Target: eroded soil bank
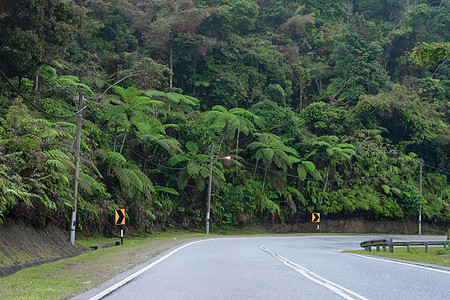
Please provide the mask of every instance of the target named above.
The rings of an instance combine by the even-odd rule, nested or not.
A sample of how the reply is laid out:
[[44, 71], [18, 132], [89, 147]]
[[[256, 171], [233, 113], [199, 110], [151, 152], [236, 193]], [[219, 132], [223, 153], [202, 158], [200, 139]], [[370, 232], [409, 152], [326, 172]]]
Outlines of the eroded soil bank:
[[71, 245], [68, 234], [56, 227], [50, 225], [42, 229], [38, 229], [9, 220], [5, 220], [4, 224], [0, 225], [0, 277], [11, 274], [23, 268], [49, 262], [55, 261], [62, 258], [72, 257], [87, 251], [88, 250], [79, 245]]

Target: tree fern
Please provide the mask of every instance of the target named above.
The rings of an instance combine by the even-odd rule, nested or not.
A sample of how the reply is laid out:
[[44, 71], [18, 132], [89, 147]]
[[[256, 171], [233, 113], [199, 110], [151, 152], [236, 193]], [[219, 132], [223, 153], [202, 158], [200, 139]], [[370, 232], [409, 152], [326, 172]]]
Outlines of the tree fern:
[[121, 186], [124, 191], [130, 188], [131, 188], [132, 184], [131, 183], [131, 179], [128, 175], [127, 169], [122, 168], [118, 166], [113, 166], [112, 169], [112, 171], [115, 176], [119, 181]]
[[260, 208], [261, 212], [268, 211], [273, 214], [276, 215], [280, 215], [281, 212], [280, 207], [279, 205], [270, 199], [266, 196], [263, 196], [260, 203]]
[[134, 97], [131, 102], [132, 103], [135, 105], [145, 105], [156, 106], [160, 106], [164, 105], [164, 102], [156, 100], [153, 100], [148, 97], [142, 96], [136, 96], [138, 97]]
[[127, 161], [123, 155], [117, 152], [115, 152], [109, 151], [111, 152], [107, 152], [106, 155], [105, 159], [106, 159], [108, 164], [112, 165], [116, 165], [121, 166], [127, 163]]
[[162, 192], [167, 194], [176, 195], [174, 196], [179, 196], [179, 194], [175, 189], [168, 187], [161, 186], [157, 185], [155, 185], [154, 188], [156, 192]]
[[143, 186], [141, 191], [149, 197], [152, 192], [155, 192], [155, 190], [153, 186], [153, 184], [146, 174], [143, 173], [137, 166], [133, 165], [131, 165], [132, 169], [135, 173], [141, 182], [142, 182]]
[[168, 159], [168, 163], [172, 166], [174, 166], [180, 163], [185, 162], [190, 160], [190, 159], [187, 155], [183, 154], [175, 154]]
[[184, 106], [195, 108], [199, 106], [199, 100], [191, 96], [184, 95], [176, 93], [167, 93], [155, 90], [150, 90], [152, 91], [146, 91], [145, 94], [150, 97], [154, 97], [158, 98], [167, 99], [171, 104], [180, 105], [186, 105]]
[[191, 176], [186, 168], [180, 171], [177, 177], [177, 184], [180, 190], [184, 190], [184, 189], [187, 185], [189, 180], [191, 177]]

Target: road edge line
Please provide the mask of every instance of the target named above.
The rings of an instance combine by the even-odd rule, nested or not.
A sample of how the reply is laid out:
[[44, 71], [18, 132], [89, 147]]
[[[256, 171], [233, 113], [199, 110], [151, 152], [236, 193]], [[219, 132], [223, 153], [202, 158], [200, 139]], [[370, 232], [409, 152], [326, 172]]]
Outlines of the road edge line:
[[102, 298], [124, 285], [138, 276], [143, 273], [150, 269], [179, 251], [191, 245], [207, 241], [214, 240], [212, 239], [203, 239], [205, 240], [200, 240], [191, 242], [187, 244], [181, 246], [175, 249], [161, 257], [155, 261], [136, 272], [130, 275], [124, 279], [106, 289], [94, 296], [88, 299], [91, 300], [97, 300]]
[[354, 253], [341, 251], [339, 252], [347, 255], [351, 255], [374, 260], [391, 263], [409, 266], [428, 270], [442, 273], [446, 274], [450, 274], [450, 270], [446, 269], [443, 269], [447, 267], [437, 265], [429, 266], [423, 265], [419, 263], [401, 260], [391, 258], [377, 257], [372, 256], [368, 255]]

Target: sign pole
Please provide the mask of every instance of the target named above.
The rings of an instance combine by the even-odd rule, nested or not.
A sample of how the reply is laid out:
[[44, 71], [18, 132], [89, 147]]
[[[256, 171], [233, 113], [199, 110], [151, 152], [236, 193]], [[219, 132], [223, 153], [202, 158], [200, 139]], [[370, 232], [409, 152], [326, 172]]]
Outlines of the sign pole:
[[320, 213], [318, 213], [314, 212], [313, 214], [312, 212], [312, 221], [313, 223], [317, 223], [317, 229], [319, 232], [320, 228]]

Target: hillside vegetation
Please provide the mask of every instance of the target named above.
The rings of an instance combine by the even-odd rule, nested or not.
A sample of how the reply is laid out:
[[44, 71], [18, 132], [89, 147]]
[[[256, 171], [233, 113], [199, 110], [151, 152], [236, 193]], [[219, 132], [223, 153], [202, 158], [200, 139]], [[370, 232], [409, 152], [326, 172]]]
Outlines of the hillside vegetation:
[[[74, 201], [77, 113], [83, 114], [79, 164], [77, 206], [77, 231], [110, 233], [113, 229], [114, 209], [125, 207], [128, 227], [138, 231], [175, 228], [199, 229], [205, 224], [210, 166], [212, 174], [211, 227], [224, 229], [247, 224], [289, 224], [310, 221], [311, 212], [320, 212], [323, 218], [361, 217], [371, 220], [416, 220], [421, 209], [424, 221], [449, 227], [450, 218], [449, 184], [450, 116], [448, 111], [450, 100], [450, 5], [448, 1], [424, 0], [270, 0], [9, 0], [0, 2], [0, 221], [10, 218], [38, 226], [51, 224], [68, 229]], [[422, 158], [422, 196], [419, 172]], [[79, 105], [80, 96], [86, 99]]]

